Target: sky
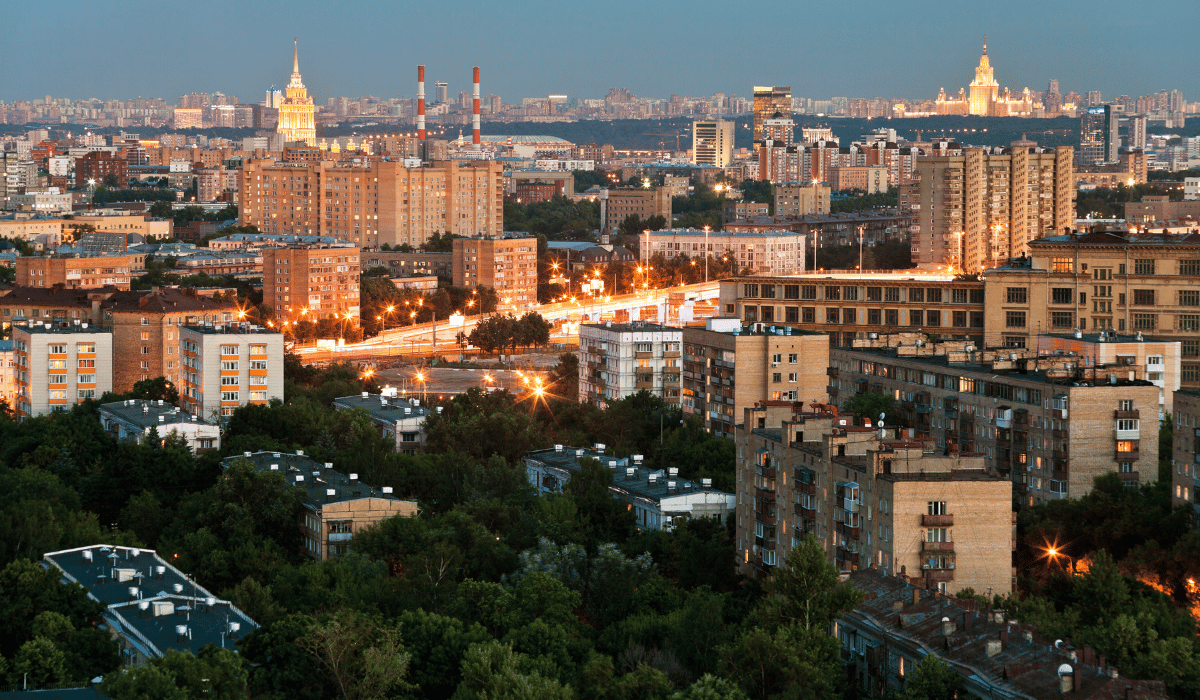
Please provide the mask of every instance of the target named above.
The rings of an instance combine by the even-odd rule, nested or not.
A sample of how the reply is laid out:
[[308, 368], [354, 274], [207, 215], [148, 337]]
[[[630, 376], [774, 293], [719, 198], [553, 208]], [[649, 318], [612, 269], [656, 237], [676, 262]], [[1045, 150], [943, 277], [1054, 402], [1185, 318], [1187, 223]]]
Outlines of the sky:
[[1114, 0], [864, 0], [818, 4], [794, 0], [741, 3], [710, 0], [571, 2], [539, 0], [466, 0], [418, 3], [399, 0], [204, 0], [56, 0], [52, 6], [32, 2], [10, 3], [0, 26], [0, 101], [42, 97], [105, 98], [162, 97], [173, 103], [182, 93], [219, 91], [257, 103], [271, 85], [283, 87], [290, 79], [293, 37], [299, 38], [301, 71], [308, 90], [320, 103], [333, 96], [414, 96], [417, 63], [426, 64], [427, 92], [437, 80], [448, 81], [451, 97], [470, 89], [471, 67], [480, 65], [482, 94], [499, 94], [507, 102], [550, 94], [600, 99], [610, 87], [626, 87], [639, 96], [750, 95], [753, 85], [790, 85], [795, 96], [824, 98], [832, 96], [934, 98], [940, 86], [952, 94], [971, 81], [985, 33], [1000, 86], [1044, 90], [1050, 78], [1058, 78], [1063, 92], [1101, 89], [1104, 99], [1179, 88], [1188, 101], [1200, 100], [1196, 55], [1170, 27], [1196, 27], [1200, 6], [1196, 0], [1161, 0], [1143, 5]]

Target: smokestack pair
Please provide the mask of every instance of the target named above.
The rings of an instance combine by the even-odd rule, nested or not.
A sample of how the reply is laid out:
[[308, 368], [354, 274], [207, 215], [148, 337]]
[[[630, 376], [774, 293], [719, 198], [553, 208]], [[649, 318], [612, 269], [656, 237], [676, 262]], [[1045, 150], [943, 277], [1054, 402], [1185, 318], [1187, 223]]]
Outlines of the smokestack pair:
[[[481, 142], [480, 135], [480, 98], [479, 67], [474, 67], [473, 72], [472, 143], [478, 146]], [[418, 65], [418, 91], [417, 122], [418, 138], [423, 141], [426, 137], [425, 116], [425, 86], [424, 65]]]

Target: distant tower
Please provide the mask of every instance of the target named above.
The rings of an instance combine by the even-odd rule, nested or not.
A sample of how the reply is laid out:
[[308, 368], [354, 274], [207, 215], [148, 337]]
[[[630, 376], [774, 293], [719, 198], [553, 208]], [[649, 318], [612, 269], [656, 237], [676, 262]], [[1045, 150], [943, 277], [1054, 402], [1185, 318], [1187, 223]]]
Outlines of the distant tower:
[[448, 83], [439, 81], [435, 83], [435, 88], [436, 104], [444, 104], [448, 102]]
[[992, 105], [996, 100], [999, 91], [997, 82], [994, 77], [994, 70], [991, 66], [987, 52], [987, 38], [985, 34], [980, 62], [975, 71], [975, 79], [969, 84], [969, 105], [968, 114], [982, 116], [991, 116]]
[[308, 96], [298, 68], [298, 38], [294, 43], [294, 63], [290, 81], [286, 88], [285, 95], [279, 105], [279, 120], [277, 130], [283, 137], [284, 142], [302, 141], [311, 146], [316, 146], [315, 125], [315, 109], [313, 99]]

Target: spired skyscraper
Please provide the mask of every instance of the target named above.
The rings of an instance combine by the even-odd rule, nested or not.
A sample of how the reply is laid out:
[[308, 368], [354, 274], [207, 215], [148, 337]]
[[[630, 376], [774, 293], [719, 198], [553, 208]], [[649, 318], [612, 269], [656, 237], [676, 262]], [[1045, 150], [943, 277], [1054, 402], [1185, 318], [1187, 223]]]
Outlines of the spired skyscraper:
[[969, 84], [969, 91], [960, 88], [957, 97], [948, 97], [944, 88], [940, 89], [936, 102], [936, 110], [939, 115], [1014, 116], [1031, 116], [1033, 102], [1030, 90], [1026, 87], [1020, 94], [1014, 94], [1007, 88], [1001, 91], [994, 74], [987, 51], [987, 37], [985, 36], [979, 65], [975, 69], [975, 79]]
[[290, 81], [286, 88], [284, 97], [278, 106], [279, 116], [277, 132], [281, 134], [285, 143], [289, 142], [302, 141], [311, 146], [316, 146], [315, 125], [314, 115], [315, 111], [313, 99], [308, 96], [298, 68], [298, 39], [294, 45], [294, 63]]

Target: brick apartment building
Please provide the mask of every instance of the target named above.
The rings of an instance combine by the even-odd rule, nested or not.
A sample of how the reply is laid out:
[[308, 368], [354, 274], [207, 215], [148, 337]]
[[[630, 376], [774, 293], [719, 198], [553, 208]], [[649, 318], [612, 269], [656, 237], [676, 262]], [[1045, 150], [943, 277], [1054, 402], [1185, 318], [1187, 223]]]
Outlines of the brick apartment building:
[[132, 275], [143, 256], [120, 255], [68, 256], [55, 255], [43, 257], [18, 256], [15, 261], [16, 280], [18, 284], [33, 287], [53, 287], [57, 284], [69, 289], [87, 289], [111, 286], [123, 290], [129, 290]]
[[670, 226], [672, 219], [672, 206], [670, 190], [662, 186], [645, 189], [630, 188], [622, 189], [608, 189], [606, 198], [602, 200], [602, 225], [605, 232], [614, 232], [629, 215], [637, 215], [643, 222], [653, 216], [663, 216]]
[[116, 182], [119, 187], [124, 187], [128, 185], [127, 165], [125, 158], [120, 155], [115, 155], [106, 151], [94, 151], [75, 159], [75, 188], [81, 188], [104, 185], [104, 179], [110, 175], [116, 178]]
[[498, 311], [517, 311], [537, 302], [537, 239], [530, 237], [513, 238], [489, 237], [455, 239], [452, 243], [452, 281], [457, 286], [475, 287], [479, 286], [492, 287], [497, 293], [499, 300], [497, 307]]
[[325, 318], [343, 318], [357, 323], [360, 303], [360, 252], [358, 246], [349, 243], [340, 245], [284, 248], [264, 248], [262, 251], [264, 302], [281, 315], [288, 309], [294, 317], [302, 312], [310, 320]]

